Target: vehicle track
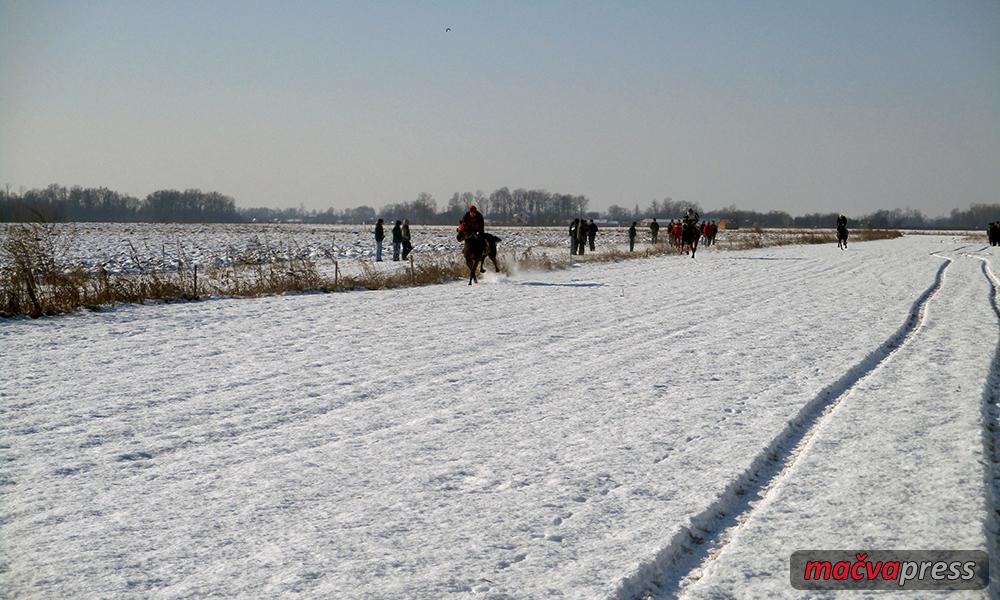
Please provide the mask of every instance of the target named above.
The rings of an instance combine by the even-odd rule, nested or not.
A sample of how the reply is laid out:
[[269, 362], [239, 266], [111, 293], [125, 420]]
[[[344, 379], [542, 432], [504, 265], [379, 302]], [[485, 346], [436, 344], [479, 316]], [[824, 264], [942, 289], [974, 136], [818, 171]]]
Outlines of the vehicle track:
[[[988, 494], [986, 509], [988, 513], [984, 534], [990, 549], [991, 570], [1000, 569], [1000, 341], [998, 343], [983, 392], [982, 406], [984, 429], [983, 434], [984, 452], [990, 461], [984, 465], [985, 486]], [[988, 257], [966, 254], [971, 258], [980, 260], [983, 274], [991, 285], [990, 303], [997, 318], [997, 325], [1000, 330], [1000, 279], [993, 273]], [[989, 590], [990, 597], [1000, 597], [1000, 585], [995, 578], [991, 578]], [[977, 252], [984, 251], [985, 247]]]
[[860, 362], [810, 400], [776, 437], [757, 455], [743, 474], [731, 482], [717, 500], [689, 520], [657, 553], [619, 583], [613, 597], [623, 599], [677, 598], [700, 579], [705, 567], [718, 557], [738, 529], [752, 517], [757, 507], [786, 476], [816, 432], [848, 395], [872, 373], [888, 361], [916, 335], [924, 323], [927, 306], [943, 285], [945, 274], [953, 259], [936, 253], [931, 254], [945, 261], [938, 269], [933, 283], [913, 303], [908, 318], [898, 330]]

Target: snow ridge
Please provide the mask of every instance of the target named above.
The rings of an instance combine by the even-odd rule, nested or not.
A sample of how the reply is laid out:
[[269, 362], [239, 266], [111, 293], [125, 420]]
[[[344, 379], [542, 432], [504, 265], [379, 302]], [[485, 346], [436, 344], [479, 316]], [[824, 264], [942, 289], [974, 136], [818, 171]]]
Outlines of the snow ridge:
[[704, 567], [719, 555], [735, 533], [749, 518], [775, 485], [783, 479], [813, 435], [841, 401], [865, 378], [888, 360], [913, 337], [922, 326], [929, 302], [942, 287], [946, 271], [954, 259], [935, 253], [931, 255], [944, 260], [937, 272], [933, 283], [914, 301], [904, 323], [884, 342], [803, 406], [795, 417], [789, 420], [785, 427], [754, 459], [746, 471], [730, 483], [716, 501], [694, 516], [653, 556], [639, 563], [633, 572], [619, 582], [611, 597], [617, 600], [660, 598], [675, 598], [701, 577]]

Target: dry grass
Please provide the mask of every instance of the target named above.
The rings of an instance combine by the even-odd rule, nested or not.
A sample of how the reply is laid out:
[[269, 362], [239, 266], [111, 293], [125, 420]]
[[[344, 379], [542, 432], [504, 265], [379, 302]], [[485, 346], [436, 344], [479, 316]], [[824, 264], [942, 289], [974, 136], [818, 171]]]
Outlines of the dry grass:
[[864, 229], [851, 232], [851, 238], [858, 241], [868, 241], [888, 239], [895, 239], [903, 236], [902, 232], [897, 230], [881, 229]]
[[[38, 317], [121, 303], [165, 302], [197, 299], [204, 296], [255, 297], [293, 292], [371, 290], [432, 285], [468, 279], [468, 269], [460, 255], [423, 257], [412, 261], [405, 269], [390, 273], [378, 270], [370, 263], [362, 262], [360, 274], [330, 278], [320, 273], [313, 262], [303, 259], [264, 262], [248, 257], [227, 267], [204, 271], [179, 267], [176, 272], [157, 272], [140, 261], [137, 252], [133, 252], [133, 261], [138, 267], [138, 273], [122, 275], [60, 268], [57, 258], [68, 242], [57, 228], [45, 225], [27, 224], [8, 228], [0, 246], [0, 317], [25, 316]], [[577, 263], [605, 263], [679, 253], [678, 249], [665, 240], [633, 252], [614, 250], [580, 256], [567, 256], [564, 248], [529, 248], [521, 252], [508, 252], [500, 257], [500, 272], [531, 270], [547, 271], [563, 269]], [[831, 232], [806, 232], [769, 238], [758, 228], [748, 236], [724, 242], [726, 249], [749, 249], [775, 245], [831, 243], [837, 241]], [[902, 234], [894, 230], [860, 230], [852, 233], [852, 241], [898, 238]]]
[[[837, 240], [835, 231], [786, 231], [778, 235], [768, 236], [762, 228], [756, 227], [748, 235], [730, 239], [723, 242], [727, 249], [743, 250], [777, 246], [825, 244], [835, 244]], [[894, 239], [902, 236], [901, 232], [896, 230], [868, 229], [850, 230], [849, 242], [857, 242], [887, 239]]]

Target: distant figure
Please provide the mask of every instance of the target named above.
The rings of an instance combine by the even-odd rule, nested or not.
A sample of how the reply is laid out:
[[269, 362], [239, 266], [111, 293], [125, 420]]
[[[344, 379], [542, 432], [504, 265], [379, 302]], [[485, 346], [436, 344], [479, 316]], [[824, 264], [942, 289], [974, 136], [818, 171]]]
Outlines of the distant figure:
[[587, 235], [590, 249], [592, 252], [595, 251], [595, 241], [598, 230], [597, 226], [592, 219], [588, 223]]
[[993, 222], [988, 225], [988, 234], [989, 244], [992, 246], [1000, 246], [1000, 221], [996, 222]]
[[837, 219], [837, 227], [836, 225], [838, 244], [838, 248], [845, 250], [847, 246], [848, 235], [847, 224], [847, 218], [842, 214], [840, 214]]
[[577, 230], [579, 226], [580, 220], [575, 218], [569, 226], [569, 234], [571, 246], [571, 255], [576, 255], [578, 246], [577, 237]]
[[397, 220], [392, 230], [393, 260], [394, 261], [399, 261], [402, 242], [401, 220]]
[[629, 246], [629, 250], [630, 252], [634, 251], [634, 246], [637, 233], [636, 228], [637, 223], [633, 220], [632, 224], [628, 230]]
[[382, 249], [385, 236], [383, 223], [385, 222], [380, 217], [377, 221], [375, 228], [376, 254], [376, 262], [382, 262]]
[[577, 229], [577, 250], [579, 255], [585, 255], [587, 237], [588, 227], [586, 221], [580, 218]]
[[681, 247], [682, 235], [683, 231], [681, 221], [677, 220], [676, 221], [672, 220], [671, 223], [671, 229], [670, 233], [675, 247]]
[[401, 227], [402, 249], [402, 259], [406, 260], [412, 249], [408, 219], [404, 219]]
[[698, 223], [700, 218], [699, 214], [691, 208], [689, 208], [683, 220], [682, 227], [682, 232], [681, 249], [687, 254], [689, 253], [694, 258], [701, 235], [701, 230]]
[[468, 210], [462, 218], [462, 222], [466, 225], [467, 234], [471, 235], [485, 232], [484, 219], [483, 215], [478, 211], [476, 205], [470, 205]]
[[654, 217], [650, 225], [649, 225], [651, 236], [651, 241], [653, 244], [657, 243], [659, 228], [660, 230], [660, 226]]

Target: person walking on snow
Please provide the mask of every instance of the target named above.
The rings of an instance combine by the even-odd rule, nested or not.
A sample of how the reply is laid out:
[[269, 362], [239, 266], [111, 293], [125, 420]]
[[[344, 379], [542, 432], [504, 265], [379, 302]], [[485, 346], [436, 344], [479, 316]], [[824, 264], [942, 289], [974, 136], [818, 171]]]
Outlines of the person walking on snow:
[[632, 224], [628, 230], [629, 246], [629, 250], [630, 252], [634, 251], [634, 246], [637, 233], [636, 228], [636, 222], [633, 220]]
[[380, 217], [377, 221], [374, 232], [376, 244], [376, 262], [382, 262], [382, 247], [385, 236], [383, 224], [385, 222]]
[[592, 219], [588, 222], [587, 235], [590, 249], [592, 252], [595, 251], [595, 241], [598, 230], [597, 226]]
[[569, 227], [569, 233], [571, 249], [571, 255], [576, 255], [578, 247], [577, 236], [577, 230], [580, 223], [580, 219], [574, 219]]
[[655, 244], [657, 243], [658, 233], [660, 226], [654, 217], [650, 225], [649, 225], [651, 236], [651, 243]]

